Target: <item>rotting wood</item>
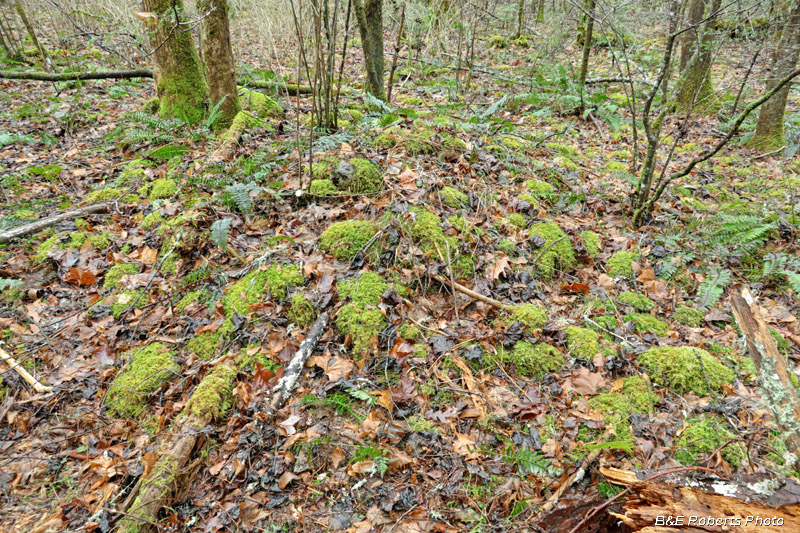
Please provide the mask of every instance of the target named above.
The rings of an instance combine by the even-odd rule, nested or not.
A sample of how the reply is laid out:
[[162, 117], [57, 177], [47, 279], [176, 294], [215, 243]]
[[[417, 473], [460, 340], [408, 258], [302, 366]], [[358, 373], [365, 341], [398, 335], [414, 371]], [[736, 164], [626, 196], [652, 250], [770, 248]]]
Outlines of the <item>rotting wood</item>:
[[438, 282], [448, 286], [473, 298], [501, 309], [507, 309], [511, 307], [499, 301], [476, 292], [461, 285], [456, 282], [452, 282], [444, 277], [439, 275], [432, 275], [431, 277]]
[[19, 374], [38, 394], [50, 392], [52, 388], [41, 383], [33, 376], [13, 357], [9, 354], [0, 346], [0, 357], [10, 369], [12, 369]]
[[779, 353], [777, 346], [761, 313], [757, 302], [746, 287], [739, 294], [732, 293], [731, 305], [734, 316], [746, 339], [748, 350], [755, 364], [763, 396], [770, 409], [796, 465], [800, 462], [800, 403], [790, 380], [785, 358]]
[[0, 233], [0, 244], [5, 243], [26, 235], [37, 232], [59, 222], [79, 217], [84, 215], [106, 211], [110, 208], [111, 202], [105, 202], [103, 203], [92, 204], [83, 207], [55, 215]]
[[243, 110], [238, 112], [231, 125], [224, 135], [220, 144], [210, 157], [207, 164], [212, 164], [221, 162], [229, 158], [239, 141], [249, 125], [250, 112]]

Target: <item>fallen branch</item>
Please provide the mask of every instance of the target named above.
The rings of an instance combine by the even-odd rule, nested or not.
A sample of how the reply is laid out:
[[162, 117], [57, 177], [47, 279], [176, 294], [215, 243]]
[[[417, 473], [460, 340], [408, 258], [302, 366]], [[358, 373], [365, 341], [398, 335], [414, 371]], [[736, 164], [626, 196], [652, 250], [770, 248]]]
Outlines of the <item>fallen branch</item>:
[[635, 83], [647, 85], [653, 87], [654, 83], [648, 80], [640, 79], [632, 79], [620, 77], [610, 77], [606, 78], [587, 79], [585, 82], [586, 85], [591, 85], [607, 83]]
[[153, 74], [151, 70], [143, 69], [135, 70], [111, 71], [54, 73], [42, 72], [8, 71], [0, 71], [0, 79], [41, 81], [54, 82], [114, 79], [148, 78], [152, 78]]
[[37, 232], [59, 222], [79, 217], [88, 214], [102, 212], [108, 210], [110, 203], [106, 202], [89, 205], [52, 216], [0, 233], [0, 244], [5, 243], [17, 238], [33, 233]]
[[237, 82], [240, 85], [247, 87], [253, 87], [263, 89], [270, 89], [282, 92], [287, 92], [291, 95], [295, 95], [299, 92], [301, 94], [311, 94], [313, 91], [309, 85], [301, 85], [289, 83], [284, 83], [268, 81], [252, 80], [246, 81], [242, 80]]
[[42, 384], [33, 376], [14, 358], [0, 347], [0, 356], [9, 368], [15, 371], [30, 385], [31, 385], [35, 392], [42, 393], [50, 392], [52, 388]]
[[455, 282], [448, 280], [442, 276], [438, 275], [432, 275], [431, 277], [435, 280], [473, 298], [501, 309], [508, 309], [510, 306], [492, 298], [482, 295]]

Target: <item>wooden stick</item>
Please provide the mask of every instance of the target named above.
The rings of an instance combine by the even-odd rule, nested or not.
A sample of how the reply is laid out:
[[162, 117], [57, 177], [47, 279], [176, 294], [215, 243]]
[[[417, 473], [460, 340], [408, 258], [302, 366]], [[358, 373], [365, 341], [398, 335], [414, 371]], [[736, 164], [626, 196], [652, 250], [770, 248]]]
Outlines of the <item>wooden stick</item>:
[[14, 370], [30, 385], [31, 385], [35, 392], [42, 393], [50, 392], [52, 388], [42, 384], [24, 368], [9, 354], [0, 347], [0, 356], [9, 368]]
[[97, 80], [108, 79], [153, 78], [152, 71], [145, 69], [138, 69], [136, 70], [85, 72], [52, 73], [44, 72], [6, 71], [0, 71], [0, 79], [43, 81], [53, 82]]
[[475, 299], [491, 305], [501, 309], [507, 309], [512, 307], [492, 298], [482, 295], [455, 282], [451, 282], [442, 276], [433, 274], [435, 275], [430, 275], [433, 279]]
[[111, 202], [103, 202], [86, 206], [48, 217], [32, 223], [28, 224], [0, 233], [0, 244], [8, 242], [12, 240], [41, 230], [61, 221], [67, 220], [88, 214], [107, 211]]

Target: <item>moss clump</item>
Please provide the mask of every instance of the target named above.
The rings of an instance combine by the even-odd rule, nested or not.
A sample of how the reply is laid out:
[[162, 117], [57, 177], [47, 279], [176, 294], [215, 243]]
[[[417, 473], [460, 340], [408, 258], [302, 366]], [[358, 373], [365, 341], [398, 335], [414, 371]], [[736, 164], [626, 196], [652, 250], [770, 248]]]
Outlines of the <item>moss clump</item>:
[[519, 374], [532, 379], [538, 379], [542, 377], [546, 374], [558, 371], [562, 366], [564, 362], [564, 358], [557, 348], [548, 344], [542, 343], [533, 344], [526, 341], [519, 341], [514, 346], [513, 350], [509, 351], [501, 349], [498, 354], [501, 362], [513, 364], [519, 373]]
[[667, 335], [669, 331], [669, 325], [667, 322], [649, 314], [641, 313], [631, 313], [624, 316], [623, 320], [627, 322], [633, 322], [636, 330], [640, 332], [651, 332], [658, 336], [662, 337]]
[[142, 112], [149, 114], [154, 115], [158, 112], [160, 105], [160, 101], [159, 97], [155, 96], [146, 101], [142, 108]]
[[419, 432], [425, 432], [436, 431], [436, 426], [431, 422], [427, 420], [421, 415], [413, 415], [406, 420], [411, 430]]
[[590, 258], [594, 259], [599, 255], [600, 247], [600, 239], [598, 234], [592, 231], [583, 231], [580, 235], [583, 240], [584, 246]]
[[470, 225], [464, 217], [454, 215], [447, 218], [447, 220], [451, 225], [457, 229], [462, 232], [466, 232], [470, 229]]
[[554, 275], [557, 265], [566, 269], [571, 269], [575, 267], [577, 263], [577, 259], [573, 248], [569, 239], [562, 229], [554, 222], [543, 222], [532, 225], [527, 232], [532, 237], [538, 235], [544, 240], [544, 244], [540, 247], [543, 252], [534, 253], [541, 254], [536, 265], [537, 269], [544, 278], [549, 278]]
[[520, 213], [511, 213], [506, 217], [509, 223], [513, 226], [523, 229], [527, 226], [527, 222], [525, 216]]
[[109, 187], [97, 190], [90, 193], [87, 197], [86, 202], [89, 203], [94, 203], [106, 201], [119, 198], [124, 194], [125, 190]]
[[531, 208], [538, 210], [541, 208], [540, 204], [537, 198], [530, 194], [526, 193], [522, 193], [517, 197], [519, 201], [522, 201], [530, 204]]
[[621, 379], [622, 385], [617, 391], [603, 393], [592, 398], [588, 402], [591, 407], [602, 412], [607, 426], [613, 426], [616, 438], [634, 446], [635, 442], [628, 416], [632, 413], [643, 415], [652, 413], [654, 406], [654, 396], [645, 380], [637, 375]]
[[791, 348], [790, 344], [780, 333], [780, 332], [773, 328], [769, 328], [770, 335], [772, 336], [775, 341], [777, 348], [780, 353], [784, 355], [788, 354]]
[[377, 306], [382, 296], [389, 287], [380, 275], [372, 272], [365, 272], [355, 280], [343, 282], [339, 285], [339, 292], [341, 296], [348, 298], [355, 304], [362, 306]]
[[316, 179], [311, 182], [308, 190], [309, 194], [320, 196], [335, 196], [339, 194], [339, 191], [330, 179]]
[[488, 40], [489, 47], [496, 49], [504, 49], [508, 47], [508, 42], [502, 35], [496, 34], [491, 36]]
[[439, 134], [439, 140], [435, 131], [427, 124], [417, 121], [412, 126], [411, 130], [406, 130], [396, 127], [389, 128], [379, 135], [372, 143], [376, 148], [386, 149], [398, 146], [403, 147], [410, 155], [431, 155], [443, 150], [462, 152], [466, 151], [466, 144], [458, 138], [444, 133]]
[[407, 340], [417, 340], [420, 336], [420, 332], [419, 328], [415, 325], [408, 323], [404, 323], [399, 326], [397, 333], [402, 339]]
[[173, 359], [174, 354], [161, 343], [155, 342], [141, 350], [128, 352], [127, 356], [133, 358], [130, 363], [114, 381], [107, 395], [105, 404], [110, 415], [115, 417], [136, 419], [140, 417], [145, 410], [150, 395], [172, 379], [180, 372], [180, 366]]
[[359, 194], [376, 192], [380, 190], [382, 185], [382, 179], [379, 167], [367, 159], [361, 158], [353, 158], [348, 162], [355, 168], [350, 178], [340, 180], [339, 187], [352, 193]]
[[447, 254], [448, 245], [452, 255], [457, 248], [457, 238], [446, 236], [439, 224], [442, 222], [440, 217], [428, 211], [422, 210], [414, 207], [410, 212], [414, 215], [414, 220], [407, 229], [412, 239], [427, 253], [431, 253], [438, 258], [437, 244], [442, 254]]
[[505, 253], [509, 256], [513, 256], [518, 252], [518, 248], [516, 244], [512, 241], [508, 239], [503, 239], [496, 245], [496, 249]]
[[116, 300], [110, 307], [111, 312], [115, 319], [119, 319], [124, 312], [133, 304], [137, 308], [142, 308], [149, 304], [149, 298], [144, 293], [143, 289], [138, 290], [127, 290], [117, 295]]
[[151, 166], [151, 163], [144, 159], [138, 158], [128, 162], [123, 170], [113, 183], [120, 187], [129, 185], [129, 184], [141, 181], [145, 178], [145, 169]]
[[314, 323], [317, 317], [317, 312], [312, 303], [302, 294], [298, 292], [294, 294], [291, 301], [291, 305], [289, 309], [289, 317], [293, 322], [302, 327], [307, 327]]
[[692, 327], [699, 327], [703, 320], [703, 311], [687, 306], [681, 305], [676, 308], [672, 316], [673, 319], [682, 324]]
[[605, 166], [605, 168], [609, 173], [614, 174], [618, 173], [627, 172], [628, 169], [625, 164], [617, 161], [608, 161]]
[[187, 342], [186, 347], [188, 351], [203, 360], [210, 360], [216, 355], [219, 345], [220, 340], [226, 339], [229, 333], [233, 331], [234, 328], [232, 320], [228, 319], [223, 322], [215, 332], [206, 331], [194, 337]]
[[175, 311], [178, 315], [184, 313], [189, 306], [194, 303], [203, 300], [207, 299], [209, 292], [206, 290], [195, 290], [197, 291], [192, 291], [183, 296], [180, 301], [175, 305]]
[[136, 264], [128, 263], [122, 264], [114, 264], [106, 273], [104, 281], [104, 288], [109, 288], [116, 287], [123, 276], [137, 274], [139, 271], [139, 266]]
[[151, 186], [148, 198], [151, 202], [158, 199], [169, 198], [175, 195], [178, 191], [178, 186], [175, 180], [168, 178], [162, 178], [154, 181]]
[[540, 329], [547, 321], [547, 315], [545, 310], [541, 307], [535, 304], [521, 304], [523, 305], [513, 306], [508, 309], [507, 316], [504, 321], [509, 324], [518, 321], [533, 329]]
[[52, 165], [38, 166], [28, 167], [27, 171], [28, 175], [42, 177], [51, 181], [57, 181], [62, 171], [62, 166], [54, 164]]
[[226, 316], [231, 317], [234, 313], [247, 314], [249, 306], [259, 301], [267, 293], [280, 301], [287, 297], [289, 287], [302, 285], [305, 280], [298, 265], [277, 265], [264, 270], [249, 273], [233, 285], [225, 294], [224, 307]]
[[687, 419], [687, 426], [673, 444], [676, 450], [674, 458], [682, 464], [687, 465], [695, 464], [703, 455], [713, 453], [722, 448], [720, 452], [722, 458], [735, 467], [739, 467], [747, 456], [745, 446], [740, 442], [735, 442], [725, 445], [730, 441], [739, 440], [734, 433], [730, 431], [730, 427], [722, 418], [714, 416], [704, 416]]
[[710, 393], [709, 386], [712, 390], [719, 391], [723, 384], [731, 384], [735, 376], [734, 371], [726, 367], [710, 354], [703, 349], [686, 346], [684, 347], [670, 347], [652, 348], [638, 356], [639, 363], [650, 373], [650, 377], [656, 382], [667, 386], [679, 394], [691, 391], [702, 396]]
[[232, 394], [237, 374], [237, 370], [223, 363], [216, 366], [211, 373], [206, 375], [195, 390], [186, 406], [187, 411], [202, 421], [202, 426], [208, 422], [220, 419], [230, 408], [232, 404]]
[[601, 352], [598, 333], [590, 329], [577, 327], [568, 327], [566, 330], [566, 337], [568, 350], [575, 358], [591, 360], [596, 354]]
[[299, 265], [284, 265], [271, 267], [264, 271], [267, 279], [267, 287], [270, 295], [279, 300], [284, 300], [288, 294], [288, 288], [300, 286], [305, 283], [305, 278]]
[[471, 277], [475, 271], [475, 265], [474, 261], [470, 256], [464, 255], [457, 255], [455, 260], [451, 261], [454, 275], [458, 279], [466, 279]]
[[609, 276], [612, 277], [620, 276], [628, 278], [632, 278], [634, 273], [632, 267], [632, 263], [638, 260], [638, 252], [618, 251], [609, 258], [606, 264], [606, 269]]
[[34, 258], [34, 262], [41, 263], [48, 259], [48, 254], [55, 249], [59, 249], [60, 245], [60, 235], [57, 234], [50, 237], [41, 243], [37, 248], [37, 252]]
[[526, 187], [534, 197], [546, 199], [552, 199], [555, 195], [555, 191], [551, 184], [540, 180], [531, 179], [526, 181]]
[[340, 295], [352, 300], [339, 311], [336, 321], [337, 326], [342, 333], [351, 337], [353, 352], [358, 356], [369, 350], [371, 337], [380, 333], [386, 325], [386, 318], [376, 307], [379, 303], [382, 296], [389, 287], [379, 275], [371, 272], [366, 272], [355, 280], [341, 283], [339, 287]]
[[279, 116], [283, 114], [283, 110], [279, 103], [274, 99], [264, 94], [254, 90], [240, 89], [240, 102], [243, 108], [251, 113], [253, 116], [250, 120], [251, 124], [258, 123], [257, 119], [269, 116]]
[[630, 306], [639, 311], [647, 312], [653, 309], [655, 305], [653, 301], [642, 295], [630, 291], [626, 291], [619, 295], [618, 301]]
[[377, 232], [378, 227], [375, 223], [368, 221], [343, 221], [332, 224], [320, 237], [318, 243], [320, 249], [331, 254], [337, 259], [341, 261], [349, 261], [372, 237]]
[[148, 230], [159, 225], [164, 222], [164, 218], [159, 211], [154, 211], [149, 214], [145, 216], [140, 225], [141, 229]]
[[450, 207], [456, 208], [460, 208], [468, 205], [468, 199], [467, 195], [456, 189], [448, 186], [441, 189], [439, 193], [444, 204]]
[[86, 231], [71, 234], [70, 242], [65, 246], [69, 249], [81, 249], [87, 242], [96, 250], [103, 250], [110, 245], [109, 236], [104, 233], [94, 233]]

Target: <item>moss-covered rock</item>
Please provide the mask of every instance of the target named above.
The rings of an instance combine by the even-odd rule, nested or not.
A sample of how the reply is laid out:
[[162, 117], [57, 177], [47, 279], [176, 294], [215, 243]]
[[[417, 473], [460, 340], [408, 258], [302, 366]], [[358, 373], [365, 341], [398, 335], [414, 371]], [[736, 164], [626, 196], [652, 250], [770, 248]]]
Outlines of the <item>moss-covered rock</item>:
[[173, 359], [174, 354], [161, 343], [155, 342], [142, 349], [128, 352], [127, 356], [132, 358], [128, 366], [117, 376], [107, 394], [105, 404], [109, 414], [114, 417], [138, 419], [146, 409], [150, 395], [179, 374], [180, 366]]
[[175, 195], [178, 191], [178, 186], [175, 180], [168, 178], [162, 178], [154, 181], [151, 186], [148, 198], [151, 201], [159, 199], [169, 198]]
[[243, 109], [249, 112], [252, 115], [251, 124], [253, 119], [262, 118], [270, 116], [279, 116], [283, 114], [283, 110], [280, 104], [274, 99], [264, 94], [254, 90], [240, 89], [240, 102]]
[[467, 195], [452, 187], [446, 186], [441, 189], [439, 193], [443, 203], [449, 207], [458, 208], [464, 207], [469, 204]]
[[527, 193], [523, 193], [518, 195], [517, 199], [530, 205], [530, 209], [536, 210], [540, 210], [541, 206], [538, 199], [534, 196]]
[[567, 235], [555, 222], [541, 222], [531, 226], [527, 233], [532, 237], [538, 235], [545, 241], [540, 248], [543, 252], [534, 252], [539, 257], [536, 268], [545, 279], [554, 276], [557, 266], [567, 270], [573, 269], [577, 264], [576, 254]]
[[585, 248], [590, 258], [595, 259], [599, 255], [600, 247], [600, 238], [598, 234], [592, 231], [587, 230], [580, 233]]
[[631, 413], [646, 415], [652, 413], [656, 396], [650, 389], [648, 383], [642, 378], [638, 376], [622, 378], [619, 390], [603, 393], [591, 398], [588, 402], [591, 407], [602, 412], [604, 416], [606, 426], [613, 427], [616, 438], [633, 446], [635, 442], [629, 419]]
[[371, 272], [365, 272], [356, 280], [340, 283], [339, 292], [341, 296], [350, 299], [350, 303], [346, 304], [337, 314], [336, 325], [343, 334], [351, 336], [353, 353], [359, 356], [365, 353], [370, 347], [370, 341], [373, 335], [378, 335], [384, 328], [386, 324], [386, 319], [382, 312], [377, 308], [381, 297], [390, 286], [379, 275]]
[[566, 339], [569, 352], [575, 358], [590, 360], [597, 354], [601, 352], [598, 333], [590, 329], [577, 327], [568, 327], [566, 330]]
[[650, 332], [658, 336], [662, 337], [667, 335], [669, 331], [669, 325], [667, 322], [649, 314], [643, 313], [631, 313], [624, 316], [623, 320], [627, 322], [633, 322], [636, 330], [640, 332]]
[[505, 313], [504, 322], [509, 324], [518, 321], [533, 329], [540, 329], [547, 321], [547, 315], [545, 310], [537, 304], [523, 304], [510, 307]]
[[320, 249], [331, 254], [341, 261], [349, 261], [357, 252], [361, 250], [377, 231], [379, 227], [374, 222], [368, 221], [342, 221], [332, 224], [320, 237], [318, 243]]
[[531, 179], [526, 181], [526, 187], [530, 193], [535, 197], [545, 199], [551, 199], [555, 197], [555, 191], [551, 184], [540, 180]]
[[518, 228], [523, 229], [527, 226], [527, 221], [524, 215], [520, 213], [510, 213], [506, 218], [509, 224], [513, 226]]
[[187, 411], [205, 423], [222, 418], [232, 406], [232, 392], [235, 384], [237, 373], [236, 369], [225, 363], [221, 363], [214, 368], [211, 373], [207, 374], [196, 388], [186, 406]]
[[148, 305], [149, 299], [142, 288], [137, 290], [127, 290], [117, 295], [114, 303], [110, 305], [110, 310], [115, 319], [119, 319], [124, 312], [132, 305], [136, 308], [143, 308]]
[[713, 416], [702, 416], [688, 419], [686, 422], [687, 426], [675, 441], [674, 446], [676, 451], [674, 456], [676, 460], [685, 465], [698, 464], [698, 461], [706, 455], [720, 450], [720, 454], [732, 467], [739, 467], [748, 455], [742, 442], [730, 442], [739, 440], [735, 434], [730, 430], [730, 426], [721, 417]]
[[139, 267], [137, 264], [127, 263], [120, 263], [112, 266], [106, 273], [104, 281], [104, 288], [112, 288], [116, 287], [123, 276], [137, 274], [139, 271]]
[[684, 305], [677, 306], [672, 316], [674, 320], [682, 324], [692, 327], [699, 327], [703, 320], [703, 311]]
[[293, 322], [302, 327], [307, 327], [313, 324], [317, 317], [317, 311], [313, 305], [304, 295], [297, 291], [292, 297], [289, 309], [289, 317]]
[[534, 379], [538, 379], [549, 373], [557, 372], [563, 366], [564, 358], [558, 349], [546, 343], [539, 343], [533, 344], [526, 341], [518, 341], [510, 351], [501, 348], [498, 353], [501, 363], [510, 363], [514, 365], [520, 375]]
[[638, 260], [638, 252], [618, 251], [611, 256], [606, 263], [606, 269], [609, 276], [612, 277], [620, 276], [628, 278], [632, 278], [634, 274], [632, 264]]
[[652, 348], [638, 356], [639, 363], [649, 372], [651, 379], [657, 383], [667, 386], [679, 394], [691, 391], [702, 396], [710, 393], [709, 387], [715, 391], [721, 390], [722, 386], [733, 382], [735, 375], [734, 371], [726, 367], [709, 353], [702, 349], [688, 346], [682, 347], [666, 347]]
[[642, 295], [630, 291], [626, 291], [619, 295], [618, 301], [627, 305], [639, 311], [647, 312], [654, 308], [655, 304], [652, 300]]
[[320, 196], [337, 196], [340, 192], [330, 179], [316, 179], [311, 182], [308, 190], [309, 194]]
[[508, 41], [502, 36], [498, 34], [495, 34], [488, 38], [488, 43], [490, 48], [499, 49], [504, 49], [508, 47]]
[[382, 179], [379, 167], [367, 159], [361, 158], [353, 158], [349, 162], [353, 167], [352, 177], [340, 179], [338, 184], [340, 189], [348, 191], [355, 194], [372, 193], [381, 190], [382, 184]]

